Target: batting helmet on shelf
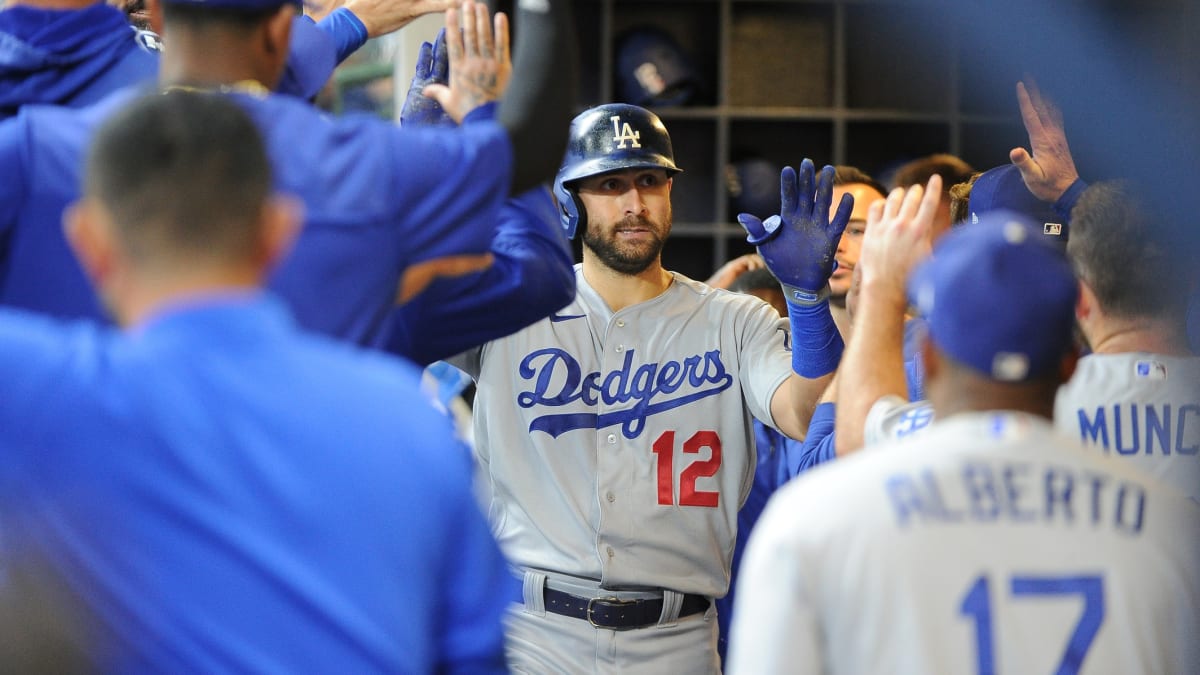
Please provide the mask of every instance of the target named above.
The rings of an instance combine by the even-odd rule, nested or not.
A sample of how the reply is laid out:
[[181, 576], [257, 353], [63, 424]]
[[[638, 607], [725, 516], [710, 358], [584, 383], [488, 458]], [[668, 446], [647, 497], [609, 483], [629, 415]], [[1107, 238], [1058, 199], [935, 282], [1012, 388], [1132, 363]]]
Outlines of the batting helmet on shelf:
[[741, 213], [748, 213], [763, 218], [780, 213], [781, 207], [781, 189], [780, 182], [781, 166], [765, 158], [751, 157], [734, 162], [726, 167], [726, 183], [729, 200], [729, 212], [734, 215]]
[[656, 26], [641, 26], [628, 31], [618, 38], [616, 49], [616, 68], [618, 93], [622, 101], [644, 106], [670, 106], [688, 104], [699, 89], [700, 80], [691, 61], [671, 35]]
[[639, 106], [618, 103], [602, 105], [587, 110], [575, 117], [570, 126], [566, 155], [554, 181], [554, 195], [559, 205], [561, 222], [569, 238], [573, 238], [578, 227], [586, 224], [586, 213], [572, 183], [587, 177], [618, 170], [642, 168], [663, 168], [670, 176], [683, 171], [676, 166], [670, 137], [665, 127], [657, 115]]

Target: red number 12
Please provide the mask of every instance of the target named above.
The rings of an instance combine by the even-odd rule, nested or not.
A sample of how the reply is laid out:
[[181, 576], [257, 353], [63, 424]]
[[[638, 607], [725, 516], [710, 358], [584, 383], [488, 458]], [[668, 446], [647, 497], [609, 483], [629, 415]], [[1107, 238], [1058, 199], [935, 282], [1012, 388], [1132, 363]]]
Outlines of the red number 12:
[[[705, 446], [712, 451], [708, 459], [694, 461], [684, 468], [680, 475], [680, 491], [678, 505], [683, 506], [717, 507], [719, 496], [717, 491], [696, 490], [696, 482], [699, 478], [714, 476], [718, 470], [721, 462], [721, 443], [716, 431], [697, 431], [683, 445], [683, 453], [698, 454]], [[652, 450], [657, 456], [657, 493], [659, 505], [671, 505], [675, 503], [673, 490], [674, 484], [673, 460], [675, 431], [665, 431], [653, 443]]]

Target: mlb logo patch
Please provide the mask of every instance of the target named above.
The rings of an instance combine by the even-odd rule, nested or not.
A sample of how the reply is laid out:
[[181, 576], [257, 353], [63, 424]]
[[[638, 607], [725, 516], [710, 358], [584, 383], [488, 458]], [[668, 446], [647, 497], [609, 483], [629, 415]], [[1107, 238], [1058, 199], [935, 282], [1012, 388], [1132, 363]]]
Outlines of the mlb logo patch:
[[1167, 369], [1164, 363], [1151, 360], [1140, 360], [1135, 363], [1135, 373], [1137, 377], [1153, 380], [1163, 380], [1167, 379]]
[[1062, 225], [1059, 223], [1048, 223], [1044, 223], [1044, 234], [1048, 236], [1061, 236], [1062, 230]]

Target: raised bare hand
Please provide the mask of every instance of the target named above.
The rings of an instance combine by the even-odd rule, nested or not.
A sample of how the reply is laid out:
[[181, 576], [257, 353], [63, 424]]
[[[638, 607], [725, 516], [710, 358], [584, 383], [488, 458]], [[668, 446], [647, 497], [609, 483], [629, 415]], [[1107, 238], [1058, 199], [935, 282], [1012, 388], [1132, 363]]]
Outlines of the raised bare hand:
[[459, 10], [451, 8], [446, 11], [446, 42], [449, 61], [449, 85], [429, 84], [423, 91], [424, 95], [436, 99], [450, 117], [460, 123], [469, 112], [479, 106], [498, 99], [506, 90], [512, 71], [508, 17], [498, 12], [491, 21], [486, 4], [466, 0]]
[[1017, 96], [1024, 124], [1029, 136], [1032, 154], [1019, 146], [1010, 151], [1010, 160], [1019, 170], [1029, 191], [1043, 201], [1054, 202], [1079, 178], [1066, 138], [1061, 111], [1050, 101], [1042, 96], [1035, 83], [1031, 79], [1028, 83], [1022, 82], [1017, 83]]

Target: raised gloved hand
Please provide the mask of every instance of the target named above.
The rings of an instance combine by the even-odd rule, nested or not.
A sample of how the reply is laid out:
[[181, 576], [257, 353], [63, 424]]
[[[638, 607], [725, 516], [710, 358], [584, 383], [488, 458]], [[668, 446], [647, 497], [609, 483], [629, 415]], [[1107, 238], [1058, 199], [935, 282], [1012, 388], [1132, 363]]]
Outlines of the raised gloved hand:
[[455, 122], [445, 111], [436, 99], [426, 96], [421, 92], [429, 84], [448, 84], [449, 68], [448, 55], [445, 38], [445, 28], [439, 31], [433, 44], [423, 42], [419, 50], [415, 73], [400, 113], [401, 126], [415, 125], [424, 126], [455, 126]]
[[835, 256], [840, 238], [849, 220], [853, 206], [853, 197], [848, 194], [843, 197], [831, 221], [829, 216], [832, 197], [834, 170], [832, 166], [824, 166], [818, 178], [813, 162], [806, 158], [801, 164], [799, 174], [791, 167], [785, 167], [781, 173], [781, 213], [762, 220], [751, 214], [738, 214], [738, 221], [748, 233], [747, 241], [756, 246], [770, 271], [781, 281], [788, 303], [803, 306], [819, 303], [828, 297], [828, 281], [835, 268]]

